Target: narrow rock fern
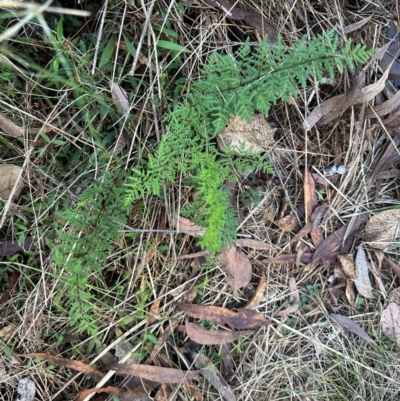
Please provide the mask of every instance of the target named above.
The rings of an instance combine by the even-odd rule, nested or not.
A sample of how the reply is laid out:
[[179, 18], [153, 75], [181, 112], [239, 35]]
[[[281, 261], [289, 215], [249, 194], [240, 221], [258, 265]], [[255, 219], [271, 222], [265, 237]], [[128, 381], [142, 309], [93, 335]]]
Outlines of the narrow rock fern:
[[183, 177], [191, 177], [200, 199], [197, 209], [201, 211], [196, 222], [202, 223], [207, 229], [205, 236], [199, 242], [212, 253], [219, 251], [222, 246], [236, 238], [236, 218], [233, 209], [229, 204], [227, 191], [223, 184], [228, 180], [235, 179], [231, 171], [261, 170], [272, 173], [272, 169], [265, 155], [249, 153], [247, 157], [238, 157], [217, 150], [215, 136], [225, 128], [232, 114], [250, 121], [255, 112], [260, 112], [267, 116], [271, 106], [280, 100], [287, 101], [298, 93], [299, 88], [306, 86], [309, 77], [315, 77], [320, 83], [325, 73], [333, 79], [335, 68], [342, 73], [346, 63], [353, 69], [355, 63], [363, 63], [373, 54], [374, 50], [368, 50], [359, 44], [352, 48], [350, 40], [343, 48], [339, 48], [339, 39], [332, 30], [323, 36], [319, 36], [309, 41], [304, 38], [288, 48], [280, 40], [274, 45], [268, 44], [266, 40], [254, 49], [247, 42], [237, 52], [223, 55], [217, 52], [212, 53], [201, 70], [201, 78], [192, 85], [184, 103], [179, 104], [165, 115], [166, 130], [155, 153], [149, 156], [145, 166], [133, 168], [127, 184], [126, 205], [145, 195], [161, 196], [161, 188], [164, 183], [175, 183], [178, 173]]

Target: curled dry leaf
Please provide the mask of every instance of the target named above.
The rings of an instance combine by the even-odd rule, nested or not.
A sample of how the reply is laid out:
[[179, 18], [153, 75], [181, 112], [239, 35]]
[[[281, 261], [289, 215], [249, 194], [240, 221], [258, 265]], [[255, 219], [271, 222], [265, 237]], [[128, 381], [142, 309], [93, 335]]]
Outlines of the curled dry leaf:
[[362, 338], [368, 342], [373, 344], [375, 342], [357, 323], [345, 316], [338, 314], [330, 314], [330, 315], [341, 327], [346, 329], [357, 335]]
[[274, 134], [277, 128], [271, 128], [270, 126], [263, 116], [254, 115], [251, 123], [238, 117], [231, 115], [229, 124], [221, 133], [217, 135], [217, 140], [218, 146], [221, 151], [229, 150], [234, 152], [237, 154], [242, 154], [250, 151], [257, 152], [265, 151], [266, 146], [271, 146], [274, 142]]
[[13, 137], [19, 137], [23, 136], [24, 132], [24, 128], [17, 125], [5, 116], [4, 114], [0, 113], [0, 130]]
[[[265, 264], [291, 264], [296, 262], [297, 260], [297, 254], [291, 253], [293, 254], [287, 254], [281, 255], [271, 258], [262, 260], [261, 262]], [[299, 262], [304, 263], [310, 263], [314, 254], [308, 252], [307, 253], [303, 253], [300, 257], [300, 258]]]
[[363, 244], [360, 244], [358, 249], [355, 263], [357, 271], [357, 276], [354, 281], [356, 287], [359, 293], [363, 296], [371, 299], [375, 298], [372, 292], [372, 286], [371, 281], [369, 276], [370, 266], [365, 249], [364, 250]]
[[20, 177], [22, 173], [22, 168], [18, 166], [10, 164], [0, 166], [0, 198], [4, 200], [8, 200], [11, 194], [16, 183], [18, 182], [16, 189], [13, 196], [13, 199], [18, 199], [21, 194], [24, 184]]
[[126, 392], [126, 390], [122, 388], [113, 387], [111, 386], [107, 386], [109, 387], [101, 388], [94, 388], [88, 389], [81, 391], [74, 401], [84, 401], [88, 395], [96, 393], [103, 393], [107, 394], [120, 395]]
[[[371, 62], [379, 57], [387, 50], [388, 45], [385, 45], [380, 51], [373, 56], [368, 64], [357, 75], [351, 88], [348, 93], [335, 96], [325, 101], [314, 109], [306, 119], [303, 124], [304, 129], [309, 130], [316, 125], [321, 126], [327, 124], [335, 119], [343, 113], [348, 108], [354, 105], [364, 103], [371, 100], [384, 89], [386, 81], [388, 78], [390, 69], [388, 67], [386, 70], [380, 79], [373, 84], [364, 87], [366, 71]], [[389, 66], [390, 67], [394, 61], [393, 59]]]
[[259, 14], [253, 11], [247, 11], [243, 10], [236, 6], [237, 2], [233, 4], [226, 0], [202, 0], [206, 5], [220, 9], [224, 12], [226, 17], [233, 20], [242, 20], [253, 26], [262, 37], [268, 36], [268, 42], [273, 44], [276, 43], [278, 35], [278, 31], [276, 27], [270, 20]]
[[394, 242], [398, 242], [400, 235], [400, 209], [390, 209], [377, 213], [371, 217], [365, 228], [364, 235], [364, 241], [369, 243], [374, 248], [383, 250], [385, 249]]
[[311, 173], [307, 167], [304, 176], [304, 195], [305, 215], [305, 219], [306, 223], [307, 223], [316, 207], [318, 203], [317, 198], [315, 183]]
[[245, 238], [241, 238], [243, 239], [239, 239], [236, 241], [236, 245], [239, 246], [249, 248], [256, 250], [275, 250], [274, 246], [271, 245], [267, 243], [257, 240]]
[[119, 114], [121, 115], [125, 115], [130, 109], [130, 107], [127, 95], [125, 91], [119, 84], [112, 82], [110, 82], [111, 94], [113, 100]]
[[278, 311], [275, 315], [275, 317], [285, 316], [289, 314], [294, 313], [298, 308], [300, 300], [299, 292], [297, 286], [296, 282], [294, 278], [290, 278], [289, 281], [289, 288], [291, 292], [290, 295], [290, 301], [289, 299], [290, 304], [288, 308]]
[[205, 355], [197, 354], [194, 364], [197, 369], [200, 369], [200, 374], [214, 386], [218, 391], [224, 400], [229, 401], [235, 401], [236, 397], [228, 384], [224, 379], [221, 374], [216, 367]]
[[221, 269], [226, 273], [226, 280], [233, 290], [233, 294], [236, 298], [238, 295], [238, 289], [247, 286], [250, 282], [252, 275], [252, 267], [250, 262], [244, 252], [234, 246], [232, 246], [226, 250], [221, 253], [220, 257], [219, 257], [222, 263]]
[[174, 215], [171, 222], [174, 227], [180, 232], [193, 236], [202, 236], [206, 233], [206, 229], [197, 225], [190, 220], [186, 218], [180, 216]]
[[122, 374], [127, 375], [138, 377], [143, 379], [160, 383], [181, 383], [185, 378], [190, 379], [194, 378], [200, 372], [196, 371], [182, 371], [178, 369], [147, 365], [135, 364], [114, 364], [107, 366], [107, 369], [116, 371], [118, 374]]
[[354, 258], [352, 254], [347, 254], [345, 255], [338, 255], [337, 257], [339, 264], [341, 267], [345, 276], [350, 279], [355, 279], [357, 275], [357, 272], [354, 261]]
[[255, 293], [252, 297], [242, 308], [243, 309], [251, 309], [256, 307], [260, 305], [261, 300], [264, 295], [266, 287], [265, 272], [266, 271], [262, 270], [260, 281]]
[[29, 353], [31, 354], [21, 355], [22, 357], [37, 358], [43, 359], [56, 365], [66, 367], [80, 372], [92, 377], [96, 380], [100, 379], [105, 376], [103, 373], [89, 365], [82, 362], [65, 358], [56, 357], [52, 355], [45, 353]]
[[198, 325], [198, 324], [186, 321], [185, 324], [185, 329], [188, 336], [191, 340], [199, 344], [208, 345], [218, 345], [233, 342], [237, 340], [240, 336], [244, 336], [252, 333], [252, 330], [236, 331], [236, 332], [221, 330], [210, 331], [203, 328]]
[[205, 319], [213, 322], [219, 325], [225, 325], [225, 324], [234, 329], [253, 329], [270, 324], [270, 321], [257, 312], [249, 309], [242, 309], [237, 312], [232, 311], [226, 308], [222, 307], [207, 305], [200, 305], [185, 303], [178, 303], [178, 307], [182, 310], [186, 312], [188, 316], [198, 319]]

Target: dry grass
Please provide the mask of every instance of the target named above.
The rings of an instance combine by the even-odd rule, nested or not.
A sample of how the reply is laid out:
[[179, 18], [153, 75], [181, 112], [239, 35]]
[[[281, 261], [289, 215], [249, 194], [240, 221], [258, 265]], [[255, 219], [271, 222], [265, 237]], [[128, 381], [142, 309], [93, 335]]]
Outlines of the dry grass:
[[[78, 335], [61, 303], [65, 289], [60, 274], [50, 262], [46, 239], [54, 234], [54, 211], [76, 201], [79, 193], [104, 171], [120, 166], [127, 169], [156, 145], [163, 132], [162, 115], [170, 101], [177, 78], [188, 77], [188, 85], [198, 78], [198, 65], [214, 50], [222, 51], [250, 37], [255, 42], [259, 39], [252, 28], [240, 22], [221, 19], [221, 13], [200, 2], [186, 2], [183, 16], [183, 6], [174, 1], [150, 1], [128, 6], [128, 2], [108, 1], [106, 13], [89, 22], [89, 31], [82, 31], [92, 45], [97, 37], [105, 44], [110, 33], [115, 34], [118, 52], [108, 68], [95, 68], [91, 61], [101, 56], [101, 48], [88, 52], [69, 44], [76, 68], [73, 73], [86, 89], [83, 109], [70, 104], [71, 87], [45, 88], [45, 80], [29, 80], [19, 73], [1, 85], [0, 112], [30, 127], [23, 138], [2, 137], [0, 143], [1, 163], [25, 165], [28, 170], [26, 191], [19, 202], [27, 222], [11, 212], [1, 230], [1, 241], [26, 233], [42, 240], [34, 253], [12, 257], [0, 262], [0, 282], [3, 292], [8, 289], [14, 271], [21, 273], [17, 291], [3, 304], [0, 313], [0, 328], [12, 327], [11, 334], [0, 338], [1, 401], [14, 399], [20, 377], [30, 377], [36, 384], [38, 401], [68, 399], [82, 389], [106, 383], [118, 385], [122, 381], [109, 372], [100, 383], [68, 369], [24, 358], [24, 354], [42, 352], [78, 360], [99, 366], [119, 344], [128, 342], [133, 348], [125, 353], [124, 361], [134, 352], [139, 362], [179, 367], [179, 353], [188, 338], [176, 323], [183, 324], [184, 316], [175, 306], [187, 291], [196, 285], [202, 292], [201, 303], [235, 308], [246, 302], [248, 293], [235, 300], [217, 264], [203, 270], [187, 261], [177, 260], [178, 256], [192, 252], [194, 239], [168, 230], [172, 215], [186, 204], [192, 196], [181, 177], [173, 190], [165, 191], [165, 200], [145, 199], [141, 210], [132, 212], [131, 226], [140, 218], [142, 231], [115, 239], [113, 256], [109, 258], [100, 282], [99, 303], [94, 306], [101, 341]], [[266, 275], [266, 294], [257, 310], [267, 317], [288, 297], [288, 278], [295, 277], [302, 296], [301, 306], [296, 313], [235, 343], [231, 352], [236, 369], [224, 373], [222, 364], [218, 365], [239, 400], [396, 400], [400, 394], [399, 349], [381, 335], [379, 319], [384, 300], [381, 296], [354, 309], [341, 294], [338, 305], [334, 306], [327, 289], [333, 266], [321, 266], [305, 275], [303, 265], [263, 265], [258, 261], [278, 254], [266, 251], [250, 251], [249, 256], [254, 268], [253, 287], [257, 285], [263, 269]], [[329, 210], [322, 223], [325, 237], [356, 216], [367, 212], [373, 204], [374, 208], [398, 205], [399, 194], [398, 179], [386, 179], [376, 195], [367, 178], [385, 134], [384, 128], [362, 119], [362, 107], [351, 108], [332, 124], [305, 133], [302, 123], [313, 107], [333, 95], [348, 92], [353, 74], [347, 71], [332, 85], [317, 86], [313, 82], [301, 93], [296, 104], [281, 104], [273, 108], [271, 115], [277, 125], [276, 142], [268, 151], [277, 175], [261, 187], [261, 202], [240, 211], [244, 220], [239, 232], [261, 240], [273, 232], [279, 255], [296, 251], [292, 233], [284, 233], [265, 219], [262, 209], [276, 217], [283, 198], [287, 199], [289, 211], [301, 203], [304, 168], [310, 164], [319, 172], [335, 160], [346, 164], [347, 173], [333, 181], [338, 193], [329, 201]], [[364, 9], [344, 11], [339, 0], [323, 3], [314, 1], [264, 2], [254, 0], [238, 2], [242, 8], [259, 12], [274, 23], [288, 44], [304, 35], [311, 37], [328, 29], [343, 27], [373, 14], [370, 22], [351, 34], [355, 42], [378, 48], [385, 43], [385, 24], [397, 14], [394, 2], [366, 5]], [[111, 102], [108, 80], [118, 81], [129, 90], [133, 120], [129, 144], [117, 164], [112, 157], [118, 138], [123, 136], [122, 126], [106, 112], [93, 118], [95, 126], [104, 120], [102, 140], [109, 152], [100, 156], [99, 143], [90, 133], [93, 93], [102, 95]], [[41, 29], [28, 23], [19, 37], [9, 38], [9, 44], [36, 55], [35, 63], [50, 63], [49, 49], [35, 44]], [[177, 66], [172, 55], [159, 56], [155, 44], [158, 26], [172, 28], [178, 33], [177, 43], [190, 49]], [[336, 327], [327, 314], [334, 312], [353, 317], [378, 342], [374, 346]], [[148, 312], [154, 301], [159, 299], [160, 309], [152, 312], [158, 318], [152, 323], [138, 317], [138, 307], [143, 301], [143, 291], [148, 291], [148, 298], [142, 306]], [[140, 352], [153, 349], [148, 333], [158, 338], [172, 329], [176, 332], [152, 355], [140, 360]], [[35, 130], [45, 123], [52, 127], [51, 139], [64, 141], [63, 145], [48, 144]], [[391, 271], [383, 268], [381, 276], [387, 292], [399, 285]], [[220, 399], [214, 388], [200, 380], [197, 384], [204, 399]], [[125, 48], [122, 32], [126, 34], [142, 57], [133, 58]], [[184, 385], [173, 387], [177, 399], [191, 399]], [[218, 361], [219, 347], [204, 347], [204, 352]], [[380, 78], [377, 68], [368, 72], [368, 84]], [[107, 279], [118, 284], [121, 292], [108, 290]], [[90, 118], [76, 118], [87, 111]], [[57, 335], [62, 333], [65, 338], [59, 343]], [[147, 30], [142, 29], [146, 20], [150, 21]], [[318, 290], [310, 295], [309, 285]], [[133, 68], [134, 77], [125, 74]], [[82, 64], [88, 53], [90, 62]], [[305, 242], [313, 250], [310, 240]]]

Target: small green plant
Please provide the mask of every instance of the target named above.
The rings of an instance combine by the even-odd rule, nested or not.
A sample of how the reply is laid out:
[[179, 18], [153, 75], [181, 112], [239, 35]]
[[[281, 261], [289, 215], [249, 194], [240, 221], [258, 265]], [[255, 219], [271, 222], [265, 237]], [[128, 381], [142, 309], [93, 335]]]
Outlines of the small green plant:
[[121, 174], [116, 178], [110, 173], [106, 173], [102, 180], [95, 181], [82, 193], [76, 206], [67, 207], [56, 214], [56, 220], [60, 228], [56, 229], [58, 237], [56, 241], [48, 241], [53, 252], [52, 259], [56, 267], [56, 273], [60, 278], [67, 296], [60, 290], [54, 304], [67, 310], [72, 324], [76, 325], [79, 332], [87, 332], [94, 336], [99, 332], [96, 323], [96, 305], [100, 302], [101, 292], [102, 273], [108, 257], [111, 253], [113, 246], [112, 240], [118, 240], [119, 231], [125, 222], [127, 213], [121, 202], [122, 188], [118, 181], [122, 179]]
[[300, 87], [305, 87], [309, 77], [314, 76], [318, 81], [322, 80], [325, 71], [333, 78], [335, 67], [342, 72], [346, 63], [352, 68], [356, 62], [365, 62], [375, 50], [366, 50], [364, 46], [357, 45], [352, 49], [350, 40], [343, 48], [339, 48], [339, 39], [331, 30], [323, 36], [319, 36], [308, 42], [305, 37], [290, 48], [285, 46], [280, 39], [275, 45], [270, 45], [266, 40], [253, 50], [247, 42], [234, 54], [230, 53], [222, 55], [217, 52], [212, 53], [201, 70], [201, 79], [193, 83], [185, 101], [176, 105], [165, 115], [166, 130], [155, 153], [149, 155], [146, 161], [142, 160], [133, 169], [127, 185], [126, 204], [130, 204], [139, 198], [151, 195], [161, 196], [161, 189], [164, 183], [174, 183], [178, 174], [183, 177], [190, 177], [197, 194], [194, 221], [208, 229], [199, 244], [216, 254], [224, 245], [236, 239], [237, 217], [228, 199], [228, 191], [224, 184], [229, 180], [238, 180], [232, 172], [262, 171], [272, 173], [273, 171], [266, 157], [260, 153], [248, 152], [239, 156], [227, 151], [219, 151], [214, 139], [228, 124], [231, 114], [250, 121], [256, 111], [267, 115], [271, 106], [276, 104], [278, 100], [289, 101], [291, 96], [296, 96]]

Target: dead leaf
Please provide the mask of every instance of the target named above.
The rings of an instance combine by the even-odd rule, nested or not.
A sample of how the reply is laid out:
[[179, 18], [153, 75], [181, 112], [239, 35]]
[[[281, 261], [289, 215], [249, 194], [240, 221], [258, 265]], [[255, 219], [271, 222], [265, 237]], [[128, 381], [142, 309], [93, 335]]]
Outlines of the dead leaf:
[[294, 230], [298, 227], [298, 222], [297, 218], [294, 214], [290, 214], [278, 220], [273, 221], [273, 223], [279, 227], [282, 231], [286, 232], [290, 232]]
[[304, 237], [310, 233], [312, 231], [313, 225], [311, 222], [309, 222], [292, 238], [293, 239], [289, 242], [292, 243], [299, 241]]
[[357, 323], [345, 316], [338, 314], [330, 314], [330, 315], [341, 327], [346, 329], [357, 335], [365, 340], [370, 343], [374, 344], [375, 342]]
[[279, 311], [275, 314], [273, 315], [276, 317], [285, 316], [289, 314], [293, 313], [298, 310], [300, 299], [300, 297], [296, 282], [294, 278], [289, 278], [289, 280], [290, 298], [289, 300], [290, 304], [288, 308]]
[[0, 257], [3, 256], [10, 256], [16, 253], [21, 251], [26, 252], [28, 252], [35, 249], [36, 247], [34, 243], [33, 242], [33, 238], [31, 237], [26, 237], [21, 245], [17, 242], [13, 241], [7, 241], [0, 244]]
[[186, 312], [188, 316], [197, 319], [205, 319], [213, 322], [219, 325], [227, 325], [233, 329], [255, 329], [270, 324], [271, 322], [257, 312], [249, 309], [241, 309], [237, 312], [232, 311], [227, 308], [209, 305], [201, 305], [185, 303], [178, 303], [178, 307], [182, 310]]
[[[271, 258], [262, 260], [261, 263], [268, 264], [288, 264], [295, 263], [297, 260], [297, 254], [286, 254]], [[303, 263], [309, 263], [311, 262], [313, 257], [313, 253], [303, 253], [300, 258], [300, 262]]]
[[330, 98], [314, 108], [314, 109], [305, 120], [303, 124], [304, 129], [308, 131], [316, 125], [319, 127], [332, 121], [341, 115], [345, 110], [354, 105], [365, 103], [371, 100], [384, 89], [389, 73], [389, 68], [385, 71], [380, 79], [373, 84], [364, 87], [366, 70], [372, 61], [380, 57], [388, 47], [387, 45], [372, 57], [370, 61], [358, 74], [355, 79], [351, 88], [348, 93], [335, 96]]
[[250, 248], [256, 250], [273, 250], [276, 248], [275, 247], [271, 245], [261, 241], [252, 239], [244, 238], [236, 240], [236, 245], [238, 246]]
[[19, 401], [34, 401], [35, 397], [36, 388], [35, 386], [35, 382], [28, 378], [21, 378], [19, 381], [17, 391], [20, 397], [16, 400]]
[[400, 36], [395, 25], [391, 21], [387, 28], [386, 36], [389, 40], [394, 39], [381, 59], [379, 63], [382, 70], [383, 71], [389, 70], [388, 78], [391, 80], [395, 80], [400, 78], [400, 63], [398, 59], [400, 55]]
[[233, 342], [237, 340], [240, 336], [244, 336], [252, 333], [252, 330], [236, 331], [237, 332], [221, 330], [210, 331], [200, 327], [197, 323], [193, 323], [186, 321], [185, 324], [185, 329], [188, 336], [191, 340], [199, 344], [208, 345], [216, 345]]
[[85, 374], [92, 377], [96, 380], [100, 379], [105, 376], [103, 373], [89, 365], [79, 361], [64, 358], [56, 357], [52, 355], [45, 353], [32, 353], [24, 355], [20, 355], [18, 356], [33, 358], [39, 358], [52, 363], [58, 366], [66, 367]]
[[376, 175], [382, 171], [389, 170], [400, 158], [399, 150], [398, 148], [400, 144], [400, 133], [395, 134], [389, 142], [388, 140], [386, 146], [382, 148], [377, 157], [375, 161], [371, 167], [372, 174], [371, 179], [371, 185], [376, 178]]
[[114, 82], [110, 82], [111, 95], [118, 112], [121, 116], [122, 116], [129, 112], [130, 111], [130, 107], [127, 94], [126, 93], [124, 89], [118, 84]]
[[16, 138], [20, 137], [24, 135], [24, 128], [17, 125], [5, 116], [4, 114], [0, 113], [0, 130], [4, 131], [7, 134], [11, 136]]
[[243, 309], [252, 309], [258, 306], [259, 306], [261, 300], [264, 295], [266, 287], [265, 274], [264, 270], [262, 270], [260, 281], [260, 282], [254, 295], [242, 308]]
[[122, 388], [112, 387], [114, 386], [107, 386], [109, 387], [101, 388], [94, 388], [88, 389], [81, 391], [74, 401], [84, 401], [87, 396], [91, 394], [98, 393], [102, 393], [109, 394], [118, 395], [122, 394], [126, 392], [126, 390]]
[[246, 286], [250, 283], [252, 275], [252, 267], [250, 262], [244, 252], [234, 246], [233, 246], [223, 251], [219, 257], [222, 263], [221, 269], [226, 273], [226, 280], [233, 290], [233, 296], [238, 297], [238, 289]]
[[6, 326], [1, 329], [0, 332], [0, 336], [4, 341], [8, 341], [11, 337], [15, 330], [15, 326], [12, 324], [7, 326]]
[[370, 267], [369, 261], [368, 261], [365, 249], [361, 243], [358, 248], [356, 259], [355, 263], [357, 271], [357, 276], [354, 281], [356, 287], [359, 293], [363, 296], [371, 299], [375, 298], [372, 292], [372, 286], [369, 275]]
[[107, 370], [113, 370], [120, 374], [138, 377], [143, 379], [152, 381], [160, 383], [181, 383], [185, 379], [191, 379], [198, 375], [199, 371], [183, 371], [178, 369], [172, 368], [168, 368], [157, 366], [146, 365], [138, 364], [114, 364], [107, 366]]
[[236, 398], [230, 387], [216, 367], [205, 355], [197, 354], [194, 363], [196, 368], [200, 370], [200, 374], [212, 384], [212, 386], [216, 388], [223, 399], [227, 401], [236, 401]]
[[206, 4], [211, 7], [218, 8], [224, 12], [226, 17], [233, 20], [242, 20], [246, 22], [257, 30], [261, 37], [268, 36], [268, 42], [272, 44], [276, 43], [278, 35], [278, 32], [276, 27], [270, 20], [259, 14], [253, 11], [246, 11], [241, 9], [237, 7], [233, 4], [226, 0], [201, 0]]
[[316, 249], [313, 256], [312, 261], [312, 265], [316, 265], [322, 261], [325, 264], [334, 264], [336, 261], [336, 256], [340, 251], [340, 247], [345, 237], [349, 224], [347, 223], [322, 241]]
[[366, 111], [365, 115], [364, 116], [365, 119], [369, 119], [379, 117], [392, 112], [392, 111], [400, 106], [400, 91], [398, 91], [394, 96], [385, 102], [382, 103], [374, 107], [370, 110]]
[[17, 183], [16, 189], [13, 195], [13, 199], [17, 199], [20, 197], [24, 184], [20, 177], [22, 173], [23, 169], [18, 166], [10, 164], [0, 165], [0, 198], [4, 200], [8, 200], [11, 194], [16, 183]]
[[306, 166], [304, 177], [304, 194], [305, 216], [305, 222], [308, 222], [312, 213], [317, 206], [318, 202], [316, 192], [315, 183], [313, 179], [312, 175]]
[[231, 343], [226, 344], [226, 343], [221, 345], [221, 358], [223, 362], [225, 370], [228, 371], [230, 371], [234, 369], [234, 364], [232, 358], [232, 354], [231, 356], [230, 350], [232, 347]]
[[263, 116], [258, 115], [254, 115], [251, 123], [237, 116], [232, 115], [228, 125], [221, 133], [217, 135], [217, 141], [219, 149], [222, 151], [228, 150], [240, 155], [249, 151], [258, 152], [263, 152], [267, 146], [274, 144], [274, 134], [277, 128], [271, 128], [270, 126]]
[[364, 240], [370, 244], [374, 248], [384, 250], [393, 243], [399, 241], [400, 235], [400, 209], [390, 209], [375, 214], [370, 219], [365, 227], [364, 236]]
[[339, 290], [347, 285], [347, 281], [344, 279], [343, 278], [340, 282], [332, 287], [328, 288], [328, 291], [331, 296], [333, 300], [334, 305], [337, 305], [338, 303], [338, 296]]
[[[387, 306], [381, 313], [381, 322], [382, 332], [387, 336], [393, 339], [396, 343], [400, 345], [400, 307], [399, 303], [395, 302], [390, 302]], [[400, 289], [396, 289], [396, 291]]]
[[178, 232], [187, 234], [193, 236], [202, 236], [206, 233], [206, 229], [197, 225], [188, 219], [180, 216], [174, 215], [171, 222], [174, 227], [178, 230]]
[[354, 23], [344, 27], [343, 32], [347, 34], [359, 29], [370, 21], [373, 16], [373, 14], [371, 14], [371, 15], [358, 21]]
[[337, 258], [340, 265], [346, 277], [347, 278], [351, 279], [355, 279], [357, 276], [357, 272], [356, 267], [354, 262], [354, 258], [352, 254], [348, 254], [344, 255], [337, 255]]
[[160, 319], [159, 314], [160, 305], [162, 300], [162, 298], [157, 298], [152, 304], [149, 311], [148, 318], [148, 324], [150, 325], [154, 323]]
[[400, 267], [389, 258], [385, 256], [384, 255], [384, 259], [388, 264], [389, 266], [398, 277], [400, 278]]

